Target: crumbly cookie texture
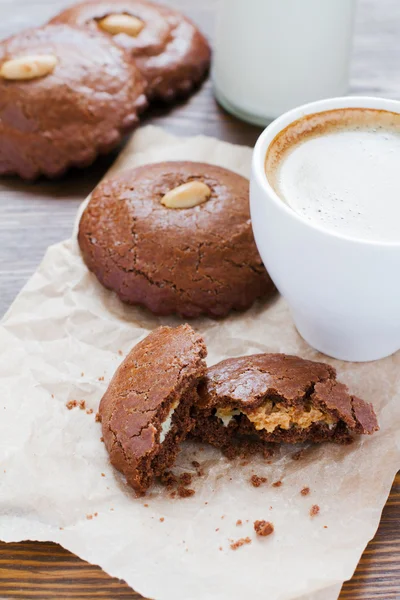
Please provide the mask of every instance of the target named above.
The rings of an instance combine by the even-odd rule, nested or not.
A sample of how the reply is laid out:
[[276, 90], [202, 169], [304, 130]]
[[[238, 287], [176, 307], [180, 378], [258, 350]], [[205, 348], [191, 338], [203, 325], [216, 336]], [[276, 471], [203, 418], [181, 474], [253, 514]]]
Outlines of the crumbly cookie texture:
[[120, 142], [124, 133], [133, 129], [138, 123], [138, 113], [146, 106], [145, 81], [127, 52], [115, 44], [112, 39], [99, 32], [74, 28], [64, 25], [48, 25], [41, 28], [26, 30], [0, 43], [0, 175], [16, 174], [25, 179], [32, 180], [41, 175], [52, 177], [60, 176], [71, 166], [83, 167], [93, 162], [98, 154], [108, 152]]
[[294, 443], [307, 441], [316, 442], [331, 441], [339, 443], [348, 443], [354, 434], [371, 434], [379, 428], [372, 405], [349, 393], [347, 387], [336, 380], [336, 371], [328, 364], [309, 361], [298, 357], [281, 354], [260, 354], [225, 360], [208, 369], [207, 376], [199, 391], [200, 398], [195, 411], [196, 425], [192, 435], [223, 448], [242, 444], [250, 435], [264, 442], [283, 442]]
[[115, 42], [130, 53], [148, 83], [147, 94], [150, 99], [159, 99], [165, 101], [173, 101], [176, 97], [187, 95], [203, 80], [209, 69], [211, 54], [208, 42], [192, 21], [176, 10], [144, 0], [93, 0], [71, 6], [52, 19], [51, 23], [65, 23], [87, 28], [94, 31], [101, 31], [111, 36]]
[[197, 397], [197, 387], [206, 370], [205, 360], [206, 348], [202, 338], [188, 325], [183, 325], [176, 328], [162, 327], [155, 330], [133, 348], [116, 372], [100, 404], [100, 412], [104, 442], [109, 453], [111, 463], [125, 475], [128, 484], [132, 486], [138, 494], [144, 494], [156, 476], [161, 476], [173, 463], [179, 449], [179, 445], [193, 426], [190, 410]]
[[196, 317], [204, 314], [215, 317], [226, 316], [232, 309], [241, 310], [249, 308], [257, 298], [268, 298], [276, 291], [263, 265], [255, 244], [250, 221], [248, 180], [228, 170], [208, 164], [176, 161], [146, 165], [132, 170], [128, 170], [101, 183], [94, 192], [80, 222], [78, 239], [85, 262], [104, 286], [116, 292], [122, 301], [144, 306], [157, 315], [177, 313], [185, 317]]

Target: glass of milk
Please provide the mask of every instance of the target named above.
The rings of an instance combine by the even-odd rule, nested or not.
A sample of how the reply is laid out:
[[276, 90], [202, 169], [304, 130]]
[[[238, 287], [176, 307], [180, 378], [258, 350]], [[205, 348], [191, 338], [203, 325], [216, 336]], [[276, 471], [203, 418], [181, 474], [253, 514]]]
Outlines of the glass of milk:
[[355, 6], [355, 0], [220, 0], [217, 22], [213, 67], [213, 79], [215, 95], [220, 104], [230, 112], [247, 121], [262, 125], [290, 109], [307, 102], [346, 94], [348, 90], [349, 67]]

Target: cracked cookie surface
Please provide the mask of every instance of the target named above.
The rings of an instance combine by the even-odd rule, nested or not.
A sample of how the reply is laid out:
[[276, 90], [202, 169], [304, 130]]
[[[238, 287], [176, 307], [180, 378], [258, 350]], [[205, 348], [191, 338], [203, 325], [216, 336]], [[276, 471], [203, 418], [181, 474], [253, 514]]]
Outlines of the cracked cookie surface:
[[[164, 315], [177, 313], [185, 317], [196, 317], [203, 314], [216, 317], [226, 316], [232, 309], [243, 310], [250, 307], [257, 298], [270, 296], [276, 291], [263, 265], [255, 244], [250, 221], [248, 180], [226, 169], [206, 164], [176, 161], [152, 164], [126, 171], [101, 183], [94, 192], [80, 222], [78, 239], [86, 263], [105, 287], [115, 291], [124, 302], [145, 306], [155, 314]], [[168, 208], [160, 202], [167, 192], [191, 181], [203, 182], [211, 190], [211, 196], [199, 206], [179, 209]]]
[[127, 15], [139, 20], [141, 24], [140, 30], [133, 36], [125, 32], [113, 33], [113, 40], [122, 47], [128, 50], [148, 83], [147, 94], [149, 98], [170, 101], [177, 96], [187, 95], [206, 75], [209, 67], [211, 54], [208, 42], [193, 23], [179, 12], [167, 7], [143, 0], [115, 0], [101, 1], [97, 0], [81, 3], [70, 7], [52, 19], [51, 23], [64, 23], [76, 25], [94, 30], [101, 30], [101, 20], [110, 15]]
[[307, 441], [316, 442], [331, 441], [345, 444], [351, 440], [352, 434], [371, 434], [379, 428], [372, 405], [350, 394], [346, 386], [336, 380], [336, 371], [330, 365], [306, 360], [299, 357], [281, 354], [261, 354], [225, 360], [208, 369], [206, 378], [199, 390], [200, 399], [196, 406], [194, 435], [217, 446], [228, 447], [234, 439], [239, 444], [242, 437], [254, 436], [265, 442], [281, 442], [294, 443]]
[[138, 123], [138, 113], [146, 106], [145, 81], [127, 52], [101, 33], [78, 29], [63, 25], [48, 25], [41, 28], [26, 30], [0, 43], [0, 65], [15, 58], [43, 55], [54, 57], [55, 65], [52, 71], [43, 76], [27, 80], [10, 80], [0, 76], [0, 174], [16, 174], [25, 179], [32, 180], [41, 175], [52, 177], [60, 176], [71, 166], [83, 167], [93, 162], [98, 154], [108, 152], [120, 142], [124, 133], [134, 128]]
[[173, 463], [181, 442], [193, 426], [190, 410], [197, 397], [197, 387], [206, 370], [205, 357], [207, 352], [202, 338], [188, 325], [182, 325], [176, 328], [160, 327], [151, 333], [133, 348], [116, 372], [100, 404], [99, 411], [101, 419], [104, 442], [109, 453], [111, 464], [125, 475], [128, 484], [132, 486], [138, 494], [144, 493], [156, 476], [160, 476]]

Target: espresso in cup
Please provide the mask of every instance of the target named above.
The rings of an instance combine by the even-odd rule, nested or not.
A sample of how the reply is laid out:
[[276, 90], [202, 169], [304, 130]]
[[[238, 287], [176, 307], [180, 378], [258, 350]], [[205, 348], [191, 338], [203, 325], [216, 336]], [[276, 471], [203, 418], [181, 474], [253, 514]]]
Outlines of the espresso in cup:
[[267, 151], [265, 165], [267, 178], [280, 199], [305, 219], [323, 228], [350, 238], [382, 242], [400, 242], [400, 115], [388, 111], [363, 108], [344, 108], [308, 115], [290, 124], [274, 138]]

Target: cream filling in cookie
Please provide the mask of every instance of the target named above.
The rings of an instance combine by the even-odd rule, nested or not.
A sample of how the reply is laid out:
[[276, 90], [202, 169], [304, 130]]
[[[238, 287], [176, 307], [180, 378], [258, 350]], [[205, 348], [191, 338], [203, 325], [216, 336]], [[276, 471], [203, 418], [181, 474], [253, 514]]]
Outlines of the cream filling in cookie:
[[171, 429], [172, 427], [172, 418], [175, 411], [179, 404], [179, 401], [175, 401], [172, 405], [168, 414], [166, 418], [163, 422], [161, 426], [160, 439], [160, 443], [163, 443], [167, 435]]
[[215, 416], [220, 419], [225, 427], [227, 427], [233, 418], [234, 416], [239, 415], [241, 414], [240, 410], [236, 409], [217, 409]]
[[240, 414], [245, 414], [250, 421], [254, 424], [256, 430], [266, 430], [269, 434], [279, 427], [282, 429], [287, 430], [294, 426], [305, 429], [316, 423], [322, 423], [331, 427], [337, 423], [337, 419], [319, 409], [310, 405], [300, 407], [288, 406], [278, 403], [274, 404], [270, 401], [251, 412], [246, 412], [230, 408], [217, 408], [216, 415], [222, 422], [224, 426], [228, 426], [233, 417]]

